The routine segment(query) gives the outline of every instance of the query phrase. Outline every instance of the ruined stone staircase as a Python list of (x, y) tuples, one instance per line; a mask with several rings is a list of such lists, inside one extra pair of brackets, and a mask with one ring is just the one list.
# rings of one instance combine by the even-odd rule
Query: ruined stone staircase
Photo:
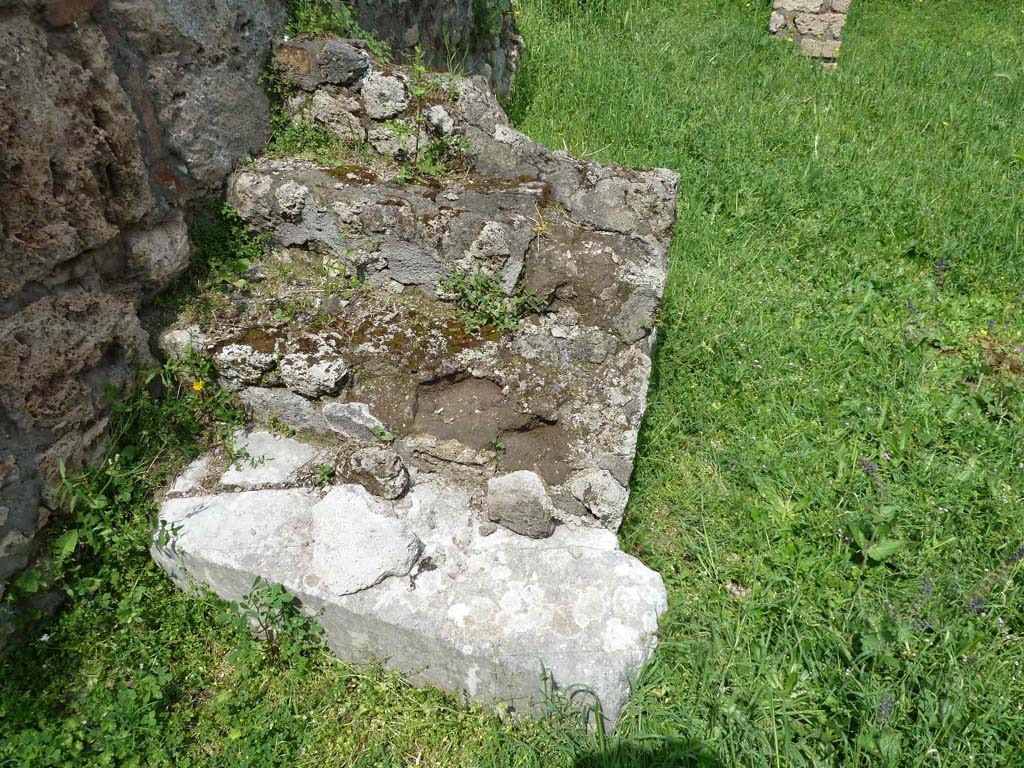
[(590, 705), (599, 699), (606, 719), (615, 720), (637, 672), (652, 651), (666, 596), (660, 577), (616, 546), (650, 374), (656, 314), (664, 285), (678, 182), (675, 174), (585, 163), (541, 147), (511, 128), (485, 81), (381, 64), (351, 41), (302, 39), (282, 42), (275, 50), (293, 122), (338, 136), (345, 154), (330, 165), (299, 157), (263, 157), (232, 175), (228, 200), (251, 227), (269, 235), (269, 251), (230, 291), (212, 290), (194, 303), (160, 339), (167, 354), (208, 353), (222, 385), (235, 390), (255, 418), (289, 437), (256, 427), (237, 434), (234, 452), (204, 455), (168, 489), (152, 555), (182, 588), (207, 587), (231, 601), (244, 597), (257, 576), (286, 587), (325, 628), (328, 645), (344, 660), (383, 659), (415, 681), (530, 712), (554, 688)]

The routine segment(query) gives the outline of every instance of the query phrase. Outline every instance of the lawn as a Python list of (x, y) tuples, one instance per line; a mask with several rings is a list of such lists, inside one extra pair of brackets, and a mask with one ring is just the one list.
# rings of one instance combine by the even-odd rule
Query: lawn
[(563, 711), (534, 723), (513, 723), (435, 692), (413, 689), (386, 672), (346, 668), (310, 643), (253, 644), (220, 604), (184, 598), (149, 563), (144, 549), (153, 511), (146, 498), (161, 476), (149, 463), (170, 444), (199, 446), (213, 422), (231, 422), (231, 408), (211, 392), (186, 391), (168, 401), (137, 400), (121, 415), (123, 448), (105, 469), (80, 486), (77, 515), (56, 530), (81, 530), (80, 550), (96, 553), (68, 566), (73, 595), (57, 620), (42, 621), (5, 661), (0, 682), (0, 765), (349, 766), (1024, 766), (1024, 373), (1024, 5), (1018, 0), (854, 0), (838, 69), (828, 73), (768, 36), (766, 0), (523, 0), (519, 20), (529, 50), (509, 110), (517, 126), (537, 140), (600, 161), (674, 168), (684, 179), (649, 408), (641, 440), (623, 546), (662, 573), (670, 592), (661, 643), (613, 735), (587, 734)]

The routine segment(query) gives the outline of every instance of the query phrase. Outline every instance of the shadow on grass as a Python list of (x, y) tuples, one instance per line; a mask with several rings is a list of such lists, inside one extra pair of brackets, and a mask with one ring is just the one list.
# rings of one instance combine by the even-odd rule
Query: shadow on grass
[(700, 742), (688, 739), (664, 738), (666, 739), (647, 739), (641, 742), (620, 742), (609, 745), (603, 749), (591, 750), (577, 757), (573, 768), (725, 768), (725, 764), (712, 753)]

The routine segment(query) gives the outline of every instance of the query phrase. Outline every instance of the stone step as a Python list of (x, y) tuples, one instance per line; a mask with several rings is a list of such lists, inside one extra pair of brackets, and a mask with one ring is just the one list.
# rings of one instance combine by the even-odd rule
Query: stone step
[(551, 687), (586, 707), (599, 698), (604, 716), (613, 724), (640, 669), (655, 648), (658, 619), (666, 607), (666, 593), (660, 576), (620, 549), (612, 531), (571, 523), (558, 524), (547, 538), (532, 538), (484, 521), (481, 494), (438, 473), (412, 471), (411, 486), (398, 500), (387, 500), (354, 483), (317, 487), (309, 480), (330, 456), (323, 447), (257, 430), (237, 434), (234, 464), (217, 452), (194, 461), (170, 489), (160, 511), (161, 534), (155, 537), (151, 555), (180, 588), (190, 591), (208, 588), (227, 601), (246, 598), (257, 576), (284, 587), (300, 601), (304, 611), (323, 626), (327, 644), (340, 659), (357, 663), (381, 660), (416, 684), (434, 686), (488, 704), (503, 703), (518, 713), (532, 713), (544, 705)]

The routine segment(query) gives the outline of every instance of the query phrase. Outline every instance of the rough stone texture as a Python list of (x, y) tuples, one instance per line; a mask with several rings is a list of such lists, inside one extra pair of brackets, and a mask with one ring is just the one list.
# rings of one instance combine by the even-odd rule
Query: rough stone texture
[[(95, 454), (107, 413), (99, 398), (106, 384), (122, 386), (132, 378), (132, 361), (151, 363), (138, 315), (141, 306), (185, 269), (190, 253), (183, 213), (199, 198), (222, 192), (224, 179), (241, 156), (258, 153), (271, 131), (269, 103), (260, 79), (273, 38), (284, 29), (286, 0), (0, 0), (0, 338), (6, 340), (0, 410), (0, 592), (7, 576), (25, 564), (33, 538), (54, 505), (45, 493), (61, 460), (73, 466)], [(389, 38), (401, 25), (398, 48), (421, 42), (432, 63), (445, 64), (447, 52), (507, 88), (521, 46), (508, 13), (491, 18), (472, 35), (470, 0), (437, 0), (417, 3), (365, 0), (360, 5), (363, 28)], [(316, 82), (347, 86), (366, 75), (370, 62), (363, 48), (346, 41), (312, 41), (295, 55), (306, 56)], [(358, 98), (340, 100), (323, 91), (313, 106), (314, 118), (361, 141)], [(301, 188), (284, 186), (277, 191), (281, 215), (300, 217), (305, 200)], [(412, 42), (406, 24), (421, 24), (422, 37)], [(447, 48), (441, 28), (455, 32)]]
[(553, 506), (543, 482), (535, 472), (520, 470), (504, 475), (489, 479), (487, 485), (487, 517), (489, 521), (500, 524), (516, 533), (533, 538), (545, 538), (554, 532)]
[(397, 77), (374, 73), (364, 80), (361, 92), (363, 107), (370, 118), (374, 120), (385, 120), (395, 117), (405, 110), (410, 105), (410, 96), (403, 81)]
[(284, 0), (234, 0), (163, 2), (152, 0), (7, 0), (0, 11), (0, 288), (0, 466), (0, 575), (0, 583), (27, 562), (35, 532), (44, 523), (54, 502), (45, 494), (61, 461), (73, 466), (96, 457), (108, 411), (101, 398), (106, 385), (127, 385), (136, 364), (151, 364), (146, 336), (137, 317), (140, 306), (185, 269), (191, 251), (182, 211), (197, 196), (217, 192), (238, 156), (260, 150), (270, 134), (269, 105), (257, 78), (273, 38), (284, 26)]
[[(251, 225), (270, 234), (273, 247), (266, 263), (254, 266), (255, 281), (211, 325), (181, 318), (180, 334), (204, 338), (224, 385), (242, 390), (257, 414), (272, 414), (292, 428), (363, 441), (386, 429), (398, 438), (397, 449), (411, 464), (432, 470), (441, 461), (462, 472), (466, 465), (449, 457), (452, 451), (424, 452), (408, 441), (427, 436), (491, 457), (482, 462), (492, 473), (535, 472), (547, 487), (556, 519), (578, 519), (617, 530), (626, 504), (636, 436), (644, 410), (653, 320), (665, 280), (667, 244), (674, 222), (677, 177), (666, 170), (641, 171), (581, 162), (539, 146), (511, 128), (483, 81), (440, 77), (433, 97), (468, 150), (452, 174), (429, 185), (399, 183), (403, 165), (386, 156), (335, 170), (297, 159), (259, 160), (230, 179), (229, 200)], [(509, 334), (488, 326), (473, 332), (444, 286), (449, 276), (474, 273), (490, 276), (506, 295), (529, 291), (540, 309)], [(282, 323), (270, 308), (319, 293), (309, 312)], [(330, 293), (330, 275), (355, 275), (363, 285), (343, 300)], [(376, 75), (370, 75), (346, 90), (324, 83), (340, 101), (355, 98)], [(286, 260), (291, 274), (286, 284), (273, 279), (279, 260)], [(396, 67), (386, 79), (403, 85), (411, 74)], [(362, 116), (369, 131), (394, 121)], [(279, 385), (310, 400), (269, 393)], [(397, 119), (413, 121), (414, 104)]]
[(374, 495), (387, 499), (396, 499), (405, 492), (409, 484), (409, 475), (401, 458), (395, 451), (379, 446), (370, 446), (356, 450), (350, 457), (345, 474), (349, 481), (363, 486)]
[(333, 402), (323, 404), (322, 415), (328, 429), (344, 437), (359, 440), (369, 440), (373, 438), (376, 432), (384, 432), (384, 424), (371, 414), (369, 406), (363, 403), (346, 402), (348, 403)]
[(348, 374), (348, 368), (342, 358), (329, 353), (315, 353), (295, 352), (283, 356), (278, 363), (282, 381), (286, 387), (297, 393), (313, 398), (336, 393)]
[[(35, 530), (42, 524), (40, 501), (51, 471), (61, 460), (74, 464), (92, 454), (106, 416), (97, 396), (104, 384), (123, 385), (129, 380), (132, 358), (145, 362), (149, 355), (137, 316), (140, 303), (162, 290), (186, 265), (189, 252), (182, 212), (197, 199), (217, 192), (240, 157), (257, 153), (270, 135), (269, 104), (259, 79), (273, 38), (284, 30), (286, 0), (3, 0), (0, 4), (0, 286), (0, 338), (15, 339), (20, 368), (3, 373), (17, 379), (12, 390), (0, 392), (0, 459), (15, 468), (0, 474), (0, 583), (27, 560)], [(470, 71), (487, 73), (503, 91), (509, 86), (522, 43), (513, 31), (509, 8), (490, 14), (488, 4), (459, 0), (404, 2), (368, 0), (359, 3), (361, 26), (393, 43), (401, 54), (421, 44), (433, 65), (465, 61)], [(297, 61), (303, 56), (316, 84), (349, 85), (368, 74), (370, 59), (358, 44), (329, 40), (289, 46)], [(325, 91), (314, 105), (314, 118), (359, 139), (358, 98), (339, 101)], [(55, 400), (68, 405), (68, 419), (55, 406), (44, 415), (22, 411), (22, 391), (56, 392)], [(279, 189), (282, 214), (299, 217), (304, 200), (299, 188)], [(67, 332), (85, 345), (77, 350), (60, 339)], [(75, 315), (59, 316), (58, 309), (74, 305)], [(55, 350), (50, 359), (32, 348)]]
[(97, 290), (70, 287), (55, 294), (42, 296), (27, 308), (0, 320), (0, 543), (0, 581), (26, 565), (34, 534), (45, 523), (52, 500), (44, 495), (44, 478), (56, 478), (61, 461), (74, 465), (92, 459), (107, 417), (103, 397), (105, 384), (126, 384), (137, 359), (147, 360), (146, 335), (138, 325), (134, 297)]
[(775, 0), (769, 23), (769, 31), (774, 35), (796, 43), (801, 53), (833, 63), (838, 55), (850, 0)]
[(275, 50), (275, 59), (286, 71), (290, 81), (305, 91), (314, 91), (322, 84), (350, 86), (368, 73), (370, 62), (368, 53), (351, 42), (325, 38), (295, 38), (279, 42)]
[[(227, 598), (242, 598), (257, 575), (287, 586), (325, 626), (332, 648), (346, 660), (381, 657), (416, 680), (527, 709), (539, 700), (541, 663), (564, 691), (577, 683), (595, 691), (613, 720), (628, 691), (628, 679), (649, 654), (665, 595), (660, 579), (616, 547), (650, 375), (655, 316), (664, 285), (679, 179), (671, 172), (584, 163), (536, 144), (510, 127), (486, 82), (370, 63), (366, 76), (346, 86), (320, 78), (297, 86), (287, 102), (295, 120), (319, 119), (327, 99), (358, 122), (360, 131), (339, 119), (333, 125), (352, 151), (335, 168), (296, 158), (258, 159), (229, 180), (229, 201), (250, 226), (269, 235), (267, 252), (250, 267), (245, 287), (216, 295), (217, 312), (206, 312), (202, 295), (163, 337), (167, 349), (199, 344), (212, 355), (220, 382), (238, 392), (257, 420), (277, 419), (299, 432), (293, 440), (272, 439), (258, 430), (239, 437), (252, 466), (224, 471), (222, 458), (211, 457), (202, 480), (193, 466), (170, 492), (161, 520), (181, 530), (153, 555), (181, 586), (197, 580)], [(504, 321), (474, 321), (459, 280), (485, 281), (485, 303)], [(375, 131), (413, 139), (410, 157), (374, 142)], [(426, 178), (416, 161), (420, 152), (443, 158), (446, 173)], [(228, 484), (261, 493), (247, 502), (223, 493)], [(349, 554), (353, 540), (376, 556), (359, 560)], [(282, 71), (298, 57), (276, 48)], [(330, 473), (338, 487), (315, 490)]]
[(235, 444), (236, 455), (219, 479), (220, 485), (242, 489), (296, 482), (299, 470), (313, 460), (316, 452), (311, 446), (289, 438), (276, 436), (266, 431), (254, 431), (237, 436)]
[(589, 469), (576, 474), (568, 483), (568, 489), (572, 496), (580, 502), (589, 513), (609, 527), (616, 528), (621, 518), (621, 512), (628, 499), (628, 492), (614, 477), (610, 472), (604, 469)]
[(306, 398), (285, 389), (277, 389), (254, 387), (242, 389), (238, 394), (239, 398), (252, 413), (272, 415), (288, 427), (297, 431), (326, 432), (330, 427), (328, 421), (318, 406)]
[[(283, 585), (324, 628), (329, 646), (342, 658), (358, 662), (381, 659), (416, 683), (433, 685), (484, 702), (504, 702), (523, 714), (542, 708), (546, 700), (542, 669), (547, 669), (557, 692), (588, 706), (596, 693), (610, 722), (615, 720), (640, 668), (654, 648), (658, 617), (666, 607), (666, 592), (658, 575), (618, 549), (614, 533), (599, 528), (561, 526), (547, 539), (527, 539), (503, 528), (481, 532), (479, 502), (467, 489), (437, 474), (419, 473), (413, 488), (397, 502), (374, 496), (358, 485), (337, 485), (322, 489), (296, 484), (231, 493), (215, 491), (226, 482), (219, 472), (224, 460), (209, 455), (203, 469), (189, 468), (188, 492), (170, 491), (159, 515), (169, 540), (154, 539), (153, 558), (183, 590), (207, 587), (229, 601), (246, 597), (256, 576)], [(280, 461), (283, 441), (265, 442), (264, 466)]]
[(515, 30), (512, 3), (507, 0), (365, 0), (356, 4), (358, 20), (361, 26), (389, 44), (400, 59), (412, 59), (417, 46), (421, 47), (427, 63), (439, 69), (453, 68), (474, 75), (483, 75), (499, 95), (508, 94), (523, 51), (523, 42)]

